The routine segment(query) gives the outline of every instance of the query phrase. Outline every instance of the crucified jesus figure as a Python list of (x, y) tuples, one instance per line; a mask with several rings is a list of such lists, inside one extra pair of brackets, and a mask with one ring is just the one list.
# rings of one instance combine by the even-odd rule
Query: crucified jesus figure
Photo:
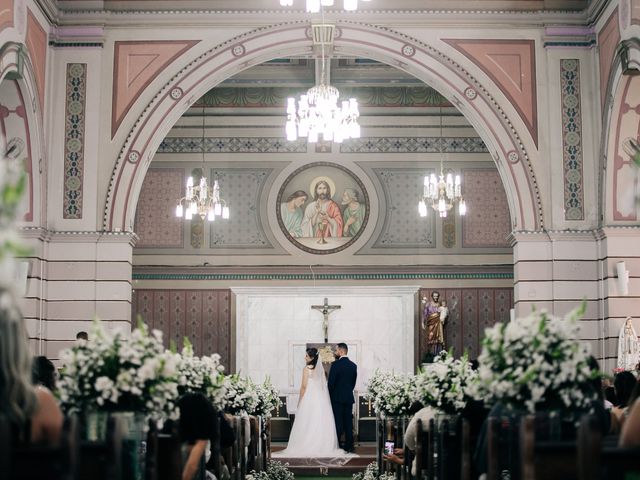
[(341, 305), (328, 305), (328, 299), (324, 297), (324, 305), (312, 305), (311, 308), (320, 311), (323, 315), (323, 321), (322, 325), (324, 334), (324, 342), (328, 344), (328, 338), (329, 314), (336, 310), (341, 308)]

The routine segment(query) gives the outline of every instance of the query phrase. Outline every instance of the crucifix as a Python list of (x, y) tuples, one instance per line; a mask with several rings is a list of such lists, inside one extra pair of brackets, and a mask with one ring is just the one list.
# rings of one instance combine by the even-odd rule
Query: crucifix
[(320, 311), (323, 315), (323, 321), (322, 325), (324, 334), (324, 342), (328, 344), (328, 338), (329, 314), (333, 311), (341, 308), (341, 305), (328, 305), (328, 299), (324, 297), (324, 305), (312, 305), (311, 308)]

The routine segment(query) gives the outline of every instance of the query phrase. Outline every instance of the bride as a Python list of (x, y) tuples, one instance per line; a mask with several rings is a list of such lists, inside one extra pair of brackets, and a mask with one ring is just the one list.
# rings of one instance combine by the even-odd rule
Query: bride
[(295, 458), (317, 458), (328, 459), (329, 464), (344, 464), (356, 455), (347, 453), (339, 448), (336, 428), (324, 371), (321, 362), (318, 369), (319, 351), (315, 348), (307, 348), (305, 357), (306, 365), (303, 371), (302, 382), (299, 401), (294, 423), (291, 431), (288, 445), (286, 449), (272, 454), (273, 457)]

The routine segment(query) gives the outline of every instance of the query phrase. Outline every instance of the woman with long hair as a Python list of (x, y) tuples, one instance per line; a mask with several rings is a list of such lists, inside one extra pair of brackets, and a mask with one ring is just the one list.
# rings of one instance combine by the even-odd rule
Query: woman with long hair
[(27, 335), (23, 319), (10, 292), (0, 286), (0, 412), (10, 423), (14, 441), (28, 443), (56, 444), (59, 440), (64, 417), (51, 392), (44, 386), (33, 387), (31, 380), (32, 374), (32, 357), (29, 351)]

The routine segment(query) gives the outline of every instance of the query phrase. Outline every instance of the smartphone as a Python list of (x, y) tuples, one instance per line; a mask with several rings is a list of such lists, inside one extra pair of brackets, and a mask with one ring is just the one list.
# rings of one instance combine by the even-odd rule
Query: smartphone
[(391, 455), (394, 454), (394, 442), (386, 441), (385, 443), (384, 450), (387, 455)]

